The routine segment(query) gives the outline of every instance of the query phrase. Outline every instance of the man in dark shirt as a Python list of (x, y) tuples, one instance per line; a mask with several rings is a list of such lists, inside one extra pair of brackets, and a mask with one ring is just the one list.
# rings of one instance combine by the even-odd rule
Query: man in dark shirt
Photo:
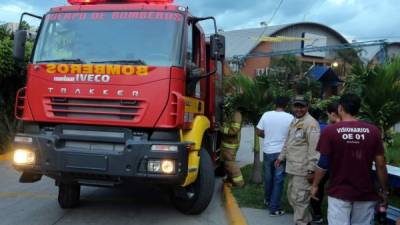
[[(387, 205), (387, 176), (386, 163), (384, 157), (384, 150), (380, 132), (377, 127), (367, 123), (359, 121), (356, 118), (360, 107), (361, 101), (358, 96), (351, 94), (341, 96), (338, 111), (342, 121), (326, 127), (322, 134), (317, 147), (321, 154), (311, 192), (312, 198), (316, 199), (316, 194), (318, 191), (318, 185), (328, 169), (330, 176), (330, 183), (328, 189), (328, 223), (331, 225), (356, 225), (373, 224), (374, 211), (376, 202), (380, 196), (383, 204)], [(379, 196), (374, 186), (372, 167), (374, 161), (381, 189)]]

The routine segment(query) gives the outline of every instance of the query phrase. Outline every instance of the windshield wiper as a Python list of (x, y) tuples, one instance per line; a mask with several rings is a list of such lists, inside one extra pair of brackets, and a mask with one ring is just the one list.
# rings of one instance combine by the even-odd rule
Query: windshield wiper
[(146, 63), (142, 60), (109, 60), (105, 61), (94, 61), (90, 63), (107, 63), (120, 64), (137, 65), (146, 65)]
[(36, 63), (46, 63), (50, 62), (57, 63), (76, 63), (85, 64), (86, 62), (81, 59), (77, 58), (78, 59), (58, 59), (46, 60), (36, 61)]

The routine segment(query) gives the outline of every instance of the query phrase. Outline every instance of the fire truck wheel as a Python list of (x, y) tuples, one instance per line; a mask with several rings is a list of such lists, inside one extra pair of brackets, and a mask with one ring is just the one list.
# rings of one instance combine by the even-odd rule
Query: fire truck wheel
[(76, 183), (60, 183), (59, 186), (58, 201), (61, 208), (66, 209), (72, 208), (76, 207), (79, 203), (80, 195), (80, 185)]
[(185, 214), (199, 214), (205, 210), (209, 204), (212, 198), (214, 190), (215, 182), (215, 178), (213, 169), (213, 164), (210, 156), (205, 149), (202, 149), (200, 153), (200, 164), (199, 173), (196, 181), (192, 184), (187, 187), (181, 189), (181, 195), (173, 194), (172, 193), (171, 198), (172, 202), (176, 208), (180, 211)]

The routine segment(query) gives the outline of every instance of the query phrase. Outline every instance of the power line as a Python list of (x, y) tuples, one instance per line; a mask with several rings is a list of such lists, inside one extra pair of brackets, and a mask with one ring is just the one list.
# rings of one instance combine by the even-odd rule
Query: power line
[(278, 5), (275, 9), (271, 17), (266, 24), (263, 29), (263, 30), (257, 39), (256, 44), (257, 45), (260, 41), (260, 40), (264, 34), (267, 28), (272, 21), (275, 16), (280, 8), (284, 0), (280, 0), (279, 4)]
[[(275, 16), (282, 5), (284, 0), (280, 0), (279, 4), (278, 4), (270, 18), (264, 27), (261, 33), (256, 40), (255, 45), (257, 45), (260, 41), (266, 30), (268, 26), (272, 21)], [(239, 46), (240, 45), (236, 45), (235, 48), (232, 48), (232, 51), (236, 50)]]
[(270, 24), (280, 8), (283, 3), (284, 0), (280, 0), (279, 4), (278, 5), (272, 15), (270, 19), (267, 23), (267, 26)]
[(312, 47), (296, 49), (284, 50), (273, 51), (265, 52), (254, 52), (246, 55), (238, 56), (239, 57), (245, 58), (264, 57), (269, 57), (287, 55), (288, 55), (311, 52), (318, 52), (335, 51), (345, 49), (350, 49), (366, 47), (371, 46), (382, 46), (386, 44), (386, 40), (375, 40), (371, 41), (368, 41), (352, 43), (348, 43), (335, 45), (329, 45), (321, 47)]

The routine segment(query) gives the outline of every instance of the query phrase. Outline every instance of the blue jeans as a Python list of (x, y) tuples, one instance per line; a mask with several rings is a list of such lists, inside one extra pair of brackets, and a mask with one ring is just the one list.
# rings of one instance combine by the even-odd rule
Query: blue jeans
[(272, 213), (278, 210), (281, 210), (281, 198), (283, 190), (285, 170), (284, 169), (285, 167), (283, 162), (280, 166), (281, 167), (275, 168), (274, 162), (278, 159), (279, 153), (269, 154), (263, 153), (263, 158), (264, 180), (264, 197), (265, 201), (269, 203), (270, 207), (270, 212)]

